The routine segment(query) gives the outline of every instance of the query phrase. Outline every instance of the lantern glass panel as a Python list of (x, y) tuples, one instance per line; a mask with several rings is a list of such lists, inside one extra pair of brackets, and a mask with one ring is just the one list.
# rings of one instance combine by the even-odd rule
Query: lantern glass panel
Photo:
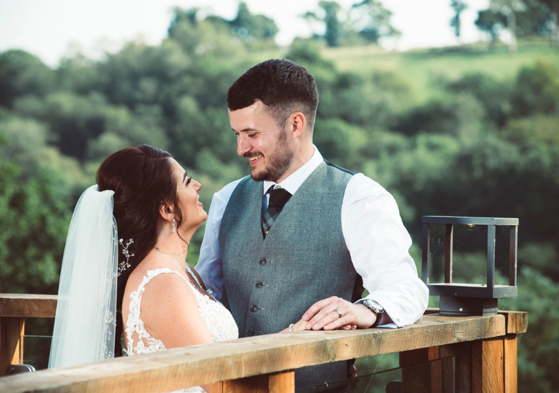
[(453, 225), (454, 232), (453, 236), (454, 240), (453, 261), (453, 283), (487, 284), (487, 226), (479, 225)]
[(495, 277), (494, 275), (495, 285), (509, 285), (509, 263), (511, 255), (510, 254), (510, 226), (496, 226), (496, 236), (495, 259)]
[(440, 283), (444, 282), (445, 262), (445, 224), (430, 224), (429, 239), (429, 276), (430, 283)]

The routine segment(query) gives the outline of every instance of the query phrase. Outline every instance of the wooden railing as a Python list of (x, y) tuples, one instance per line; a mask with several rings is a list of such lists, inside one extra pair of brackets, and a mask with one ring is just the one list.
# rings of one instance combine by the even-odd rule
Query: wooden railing
[(23, 340), (20, 339), (24, 334), (25, 318), (54, 318), (56, 313), (57, 295), (39, 295), (17, 294), (0, 294), (0, 376), (6, 375), (11, 364), (21, 364), (23, 359)]
[[(496, 315), (464, 317), (442, 317), (434, 313), (426, 315), (416, 324), (399, 329), (369, 329), (349, 331), (330, 331), (281, 333), (241, 339), (222, 343), (205, 344), (147, 354), (107, 360), (80, 366), (46, 370), (0, 378), (0, 392), (61, 392), (80, 391), (125, 392), (161, 392), (212, 383), (212, 392), (294, 392), (294, 370), (302, 367), (342, 360), (399, 352), (401, 367), (435, 360), (452, 358), (456, 392), (516, 392), (517, 381), (516, 344), (517, 335), (526, 332), (528, 323), (527, 312), (503, 312)], [(53, 317), (55, 297), (0, 295), (0, 316), (2, 320), (2, 346), (0, 350), (2, 366), (14, 361), (14, 342), (18, 339), (10, 336), (21, 326), (10, 319), (18, 320), (25, 317), (38, 316)], [(433, 361), (429, 373), (403, 373), (404, 379), (421, 378), (425, 380), (430, 392), (444, 392), (442, 378), (445, 371), (439, 363)]]

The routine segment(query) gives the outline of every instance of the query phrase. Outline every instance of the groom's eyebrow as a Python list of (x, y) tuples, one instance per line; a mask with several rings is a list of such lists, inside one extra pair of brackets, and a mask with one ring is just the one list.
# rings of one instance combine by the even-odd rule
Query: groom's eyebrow
[(236, 132), (234, 133), (241, 132), (245, 132), (258, 131), (258, 129), (252, 127), (248, 127), (241, 130), (237, 131), (236, 130), (232, 128), (232, 131)]

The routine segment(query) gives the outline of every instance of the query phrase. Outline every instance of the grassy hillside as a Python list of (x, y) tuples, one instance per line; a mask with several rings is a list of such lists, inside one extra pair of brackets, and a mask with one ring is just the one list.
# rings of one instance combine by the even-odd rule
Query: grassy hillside
[(346, 70), (361, 73), (367, 73), (378, 70), (395, 72), (411, 86), (416, 103), (424, 101), (435, 94), (436, 80), (442, 78), (457, 78), (462, 75), (470, 73), (486, 73), (501, 79), (512, 79), (521, 67), (532, 64), (539, 59), (559, 66), (559, 50), (551, 48), (546, 41), (531, 41), (529, 42), (520, 42), (517, 53), (510, 53), (503, 47), (490, 51), (484, 48), (476, 47), (465, 47), (461, 50), (454, 48), (416, 50), (405, 52), (385, 52), (374, 46), (364, 47), (324, 48), (322, 55), (326, 58), (335, 62), (340, 70)]

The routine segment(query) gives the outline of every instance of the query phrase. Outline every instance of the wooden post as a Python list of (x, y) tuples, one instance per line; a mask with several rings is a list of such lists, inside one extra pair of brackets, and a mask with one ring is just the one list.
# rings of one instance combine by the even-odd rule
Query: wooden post
[[(295, 374), (293, 370), (280, 373), (268, 374), (228, 381), (224, 381), (221, 393), (291, 393), (295, 392)], [(212, 384), (212, 393), (213, 393), (214, 386)], [(219, 387), (217, 391), (219, 393)]]
[(33, 317), (54, 318), (56, 313), (57, 295), (10, 294), (0, 294), (0, 377), (6, 375), (11, 364), (19, 364), (23, 363), (23, 340), (21, 339), (24, 335), (24, 322), (26, 317)]
[(430, 347), (421, 349), (403, 352), (400, 353), (400, 367), (402, 367), (402, 392), (407, 393), (420, 391), (434, 393), (442, 393), (443, 381), (443, 365), (441, 361), (436, 361), (440, 359), (440, 347)]
[(0, 376), (4, 376), (8, 374), (8, 371), (11, 364), (19, 364), (22, 362), (23, 352), (23, 345), (21, 338), (24, 334), (24, 318), (18, 318), (2, 317), (0, 320)]
[(473, 341), (472, 346), (472, 393), (504, 393), (504, 342), (504, 338), (500, 337), (499, 338)]
[(440, 350), (440, 354), (442, 359), (450, 358), (454, 358), (454, 392), (459, 393), (470, 393), (472, 390), (472, 342), (464, 342), (450, 345), (443, 345)]
[(285, 372), (273, 374), (269, 376), (269, 393), (291, 393), (295, 392), (295, 370)]
[(504, 343), (504, 371), (505, 393), (517, 393), (517, 335), (510, 335), (505, 338)]

